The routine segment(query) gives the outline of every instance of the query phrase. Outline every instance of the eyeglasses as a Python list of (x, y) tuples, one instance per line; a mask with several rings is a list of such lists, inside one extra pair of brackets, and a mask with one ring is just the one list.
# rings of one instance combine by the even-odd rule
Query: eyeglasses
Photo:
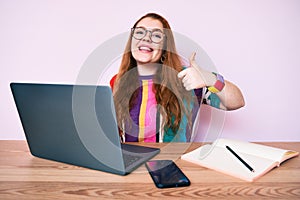
[(156, 43), (160, 43), (163, 39), (165, 35), (160, 29), (158, 29), (148, 30), (143, 27), (136, 27), (131, 29), (132, 31), (132, 35), (135, 39), (140, 40), (144, 38), (147, 34), (149, 31), (150, 35), (150, 38), (152, 42)]

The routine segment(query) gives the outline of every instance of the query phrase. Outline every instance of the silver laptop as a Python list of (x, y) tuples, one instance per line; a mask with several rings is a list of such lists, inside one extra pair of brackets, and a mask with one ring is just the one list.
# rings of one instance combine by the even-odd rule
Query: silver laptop
[(119, 132), (117, 124), (112, 92), (109, 86), (95, 86), (73, 85), (51, 84), (15, 83), (10, 83), (11, 88), (22, 125), (31, 154), (38, 157), (103, 171), (116, 174), (125, 175), (131, 172), (144, 163), (159, 153), (161, 149), (134, 145), (124, 144), (120, 142)]

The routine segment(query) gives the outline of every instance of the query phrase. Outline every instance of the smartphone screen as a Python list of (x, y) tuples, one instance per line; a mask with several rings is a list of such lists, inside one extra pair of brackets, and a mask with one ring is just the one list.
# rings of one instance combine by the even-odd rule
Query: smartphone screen
[(175, 163), (171, 160), (153, 160), (146, 162), (146, 166), (157, 188), (162, 188), (179, 187), (183, 186), (187, 186), (191, 185), (189, 180)]

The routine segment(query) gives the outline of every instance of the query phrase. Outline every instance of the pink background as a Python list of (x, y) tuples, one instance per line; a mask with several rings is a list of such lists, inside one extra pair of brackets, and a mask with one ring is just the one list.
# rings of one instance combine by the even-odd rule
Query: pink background
[[(170, 0), (160, 1), (156, 0), (152, 1), (123, 1), (109, 0), (105, 1), (41, 0), (0, 0), (0, 95), (1, 99), (0, 110), (0, 139), (24, 139), (24, 135), (11, 94), (9, 87), (9, 82), (75, 83), (79, 71), (83, 63), (93, 50), (105, 41), (116, 35), (127, 31), (139, 17), (148, 12), (156, 12), (162, 14), (169, 22), (173, 30), (190, 38), (200, 45), (206, 52), (215, 64), (219, 72), (227, 79), (237, 84), (243, 92), (246, 102), (246, 107), (235, 111), (226, 112), (221, 136), (250, 141), (300, 141), (300, 126), (299, 122), (300, 109), (298, 105), (300, 101), (299, 85), (300, 61), (300, 1), (296, 0), (201, 0), (179, 1)], [(210, 113), (203, 113), (203, 125), (200, 131), (206, 131), (209, 127)], [(117, 70), (115, 66), (105, 77), (104, 82)]]

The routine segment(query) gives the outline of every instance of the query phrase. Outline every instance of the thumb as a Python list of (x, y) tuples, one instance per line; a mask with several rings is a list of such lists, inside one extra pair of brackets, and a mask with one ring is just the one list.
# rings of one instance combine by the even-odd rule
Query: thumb
[(197, 67), (195, 60), (196, 52), (193, 52), (190, 57), (189, 59), (191, 67)]

